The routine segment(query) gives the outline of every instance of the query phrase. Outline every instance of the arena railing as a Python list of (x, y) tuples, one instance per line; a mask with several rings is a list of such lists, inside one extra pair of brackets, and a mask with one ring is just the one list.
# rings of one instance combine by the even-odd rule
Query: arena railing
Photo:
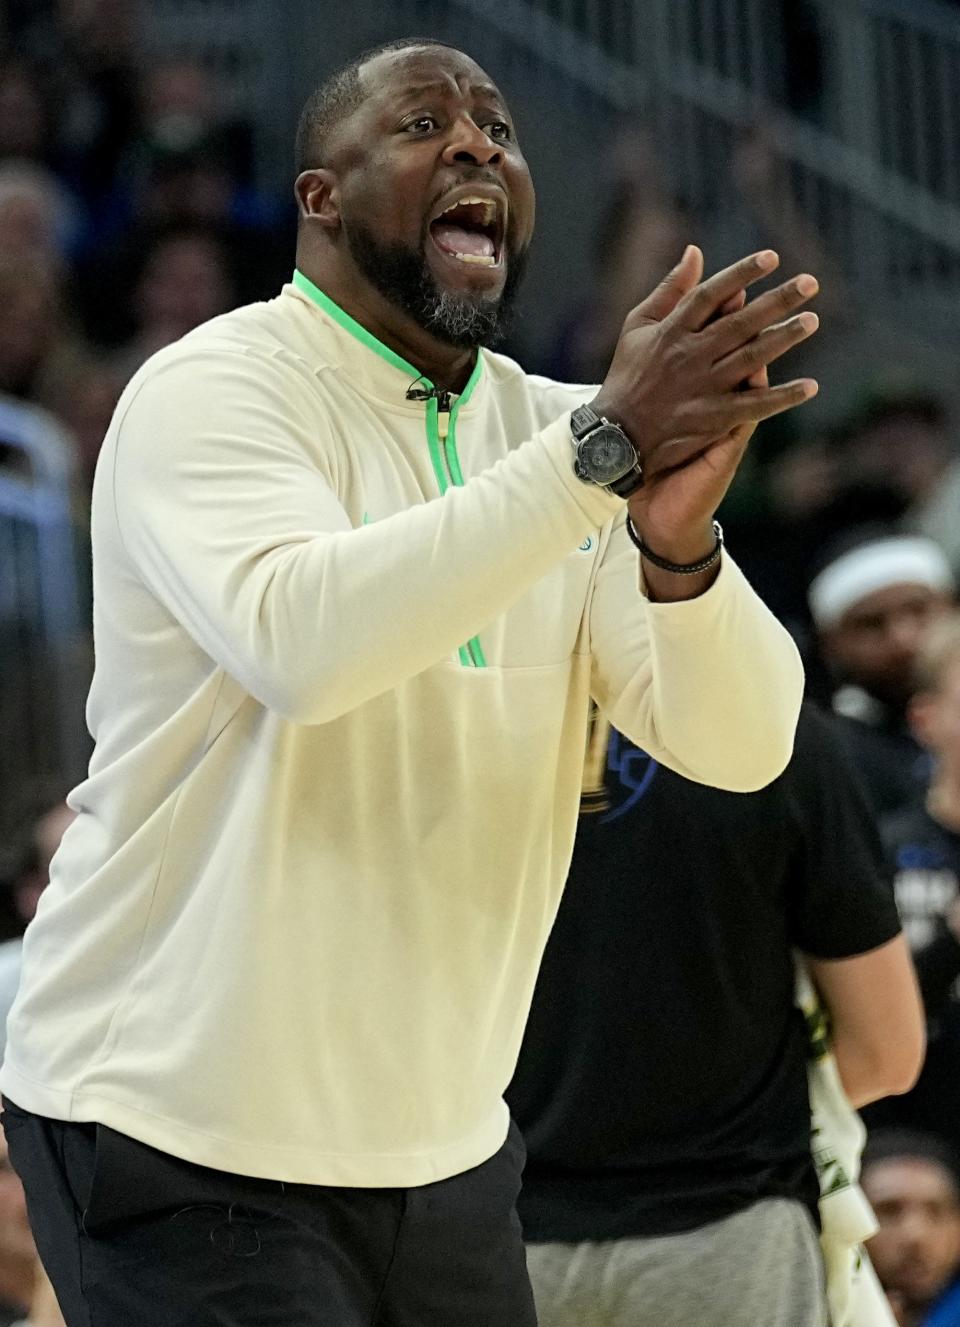
[(502, 29), (545, 62), (620, 109), (638, 108), (649, 120), (661, 119), (675, 181), (684, 198), (696, 209), (714, 201), (718, 157), (738, 135), (761, 120), (787, 162), (798, 201), (837, 260), (850, 264), (882, 300), (900, 305), (907, 296), (926, 327), (956, 337), (956, 304), (960, 280), (960, 8), (932, 0), (805, 0), (815, 36), (820, 96), (803, 115), (788, 103), (789, 36), (768, 0), (616, 0), (472, 0), (454, 0), (457, 6)]
[(85, 579), (81, 567), (82, 532), (77, 528), (73, 511), (74, 476), (71, 442), (51, 417), (33, 408), (0, 398), (0, 710), (0, 848), (8, 848), (37, 802), (62, 795), (84, 774), (89, 742), (83, 724), (83, 702), (89, 682), (91, 652)]
[[(376, 0), (354, 0), (348, 7), (317, 6), (313, 0), (285, 0), (281, 7), (258, 0), (152, 0), (145, 12), (145, 36), (156, 54), (192, 53), (218, 73), (235, 106), (255, 116), (262, 178), (288, 188), (289, 124), (311, 69), (324, 68), (324, 39), (342, 50), (405, 31), (424, 32), (487, 50), (493, 35), (525, 62), (523, 78), (570, 102), (580, 96), (621, 111), (639, 111), (670, 148), (664, 159), (678, 193), (698, 213), (720, 207), (718, 162), (726, 160), (738, 137), (760, 120), (785, 159), (795, 197), (834, 259), (854, 272), (863, 296), (912, 323), (916, 331), (956, 340), (960, 257), (960, 8), (941, 0), (797, 0), (790, 5), (759, 0), (514, 0), (395, 0), (388, 10)], [(805, 15), (814, 43), (799, 49), (790, 24)]]

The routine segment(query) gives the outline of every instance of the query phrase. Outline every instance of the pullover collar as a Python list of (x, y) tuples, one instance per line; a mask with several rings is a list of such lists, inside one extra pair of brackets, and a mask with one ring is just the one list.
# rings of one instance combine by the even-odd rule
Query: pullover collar
[[(410, 399), (406, 394), (411, 388), (430, 396), (436, 391), (434, 383), (413, 365), (376, 337), (335, 302), (297, 268), (288, 290), (312, 303), (335, 325), (344, 359), (349, 362), (352, 381), (358, 388), (394, 407), (405, 407), (417, 414), (423, 414), (424, 398)], [(462, 392), (447, 394), (450, 401), (456, 402), (458, 410), (468, 411), (470, 401), (483, 376), (483, 352), (480, 348), (472, 372)], [(357, 343), (369, 353), (357, 354)]]

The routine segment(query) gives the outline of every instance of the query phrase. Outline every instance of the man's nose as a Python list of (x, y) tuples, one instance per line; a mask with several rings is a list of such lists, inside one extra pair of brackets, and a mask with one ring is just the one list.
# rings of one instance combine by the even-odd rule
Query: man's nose
[(442, 153), (445, 164), (467, 163), (482, 166), (498, 166), (502, 163), (503, 157), (501, 146), (466, 114), (457, 118), (449, 140)]

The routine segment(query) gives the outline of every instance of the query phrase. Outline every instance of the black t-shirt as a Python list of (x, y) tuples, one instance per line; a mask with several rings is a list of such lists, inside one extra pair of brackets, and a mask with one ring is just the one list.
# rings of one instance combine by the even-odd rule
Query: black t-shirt
[(872, 721), (839, 714), (835, 716), (838, 734), (861, 778), (874, 813), (878, 818), (893, 814), (921, 798), (930, 776), (930, 759), (909, 730), (903, 718), (876, 704), (872, 708)]
[(960, 893), (960, 836), (933, 819), (921, 804), (909, 808), (882, 822), (882, 833), (893, 861), (895, 894), (904, 929), (911, 946), (927, 1013), (928, 1041), (926, 1058), (918, 1083), (910, 1093), (875, 1104), (864, 1113), (871, 1125), (896, 1124), (933, 1131), (945, 1136), (960, 1149), (960, 943), (944, 922), (945, 915)]
[(828, 718), (805, 705), (790, 768), (778, 781), (754, 795), (734, 794), (695, 784), (659, 766), (614, 731), (607, 757), (608, 810), (582, 817), (568, 885), (545, 953), (525, 1040), (507, 1100), (526, 1137), (529, 1155), (519, 1209), (530, 1240), (602, 1240), (689, 1230), (769, 1195), (798, 1196), (815, 1211), (818, 1189), (810, 1155), (804, 1027), (794, 1004), (793, 946), (824, 958), (845, 957), (871, 949), (898, 934), (899, 925), (875, 825)]

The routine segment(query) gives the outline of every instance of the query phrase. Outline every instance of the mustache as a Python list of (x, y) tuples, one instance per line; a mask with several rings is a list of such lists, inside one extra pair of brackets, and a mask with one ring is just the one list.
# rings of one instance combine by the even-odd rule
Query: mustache
[(447, 193), (461, 185), (474, 184), (485, 184), (496, 188), (506, 196), (509, 204), (509, 197), (504, 186), (503, 177), (496, 172), (480, 166), (465, 166), (456, 178), (450, 179), (436, 193), (430, 203), (430, 211)]
[(430, 200), (423, 226), (423, 235), (424, 241), (429, 233), (429, 218), (433, 213), (441, 199), (452, 190), (463, 185), (475, 184), (492, 186), (501, 193), (506, 201), (506, 214), (507, 228), (504, 233), (504, 238), (508, 238), (508, 231), (513, 219), (513, 210), (510, 197), (504, 185), (503, 178), (494, 171), (480, 166), (467, 166), (456, 178), (448, 181)]

